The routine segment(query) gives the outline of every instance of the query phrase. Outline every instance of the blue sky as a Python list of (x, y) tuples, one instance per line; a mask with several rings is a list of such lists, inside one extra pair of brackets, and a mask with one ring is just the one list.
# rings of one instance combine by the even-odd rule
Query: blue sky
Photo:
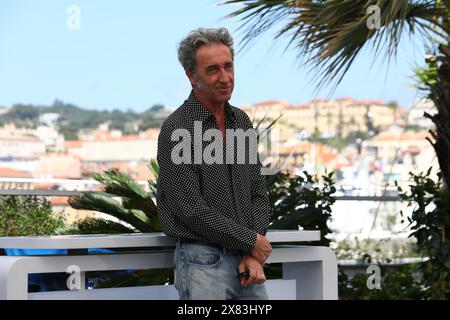
[[(238, 7), (234, 6), (217, 6), (215, 0), (174, 0), (170, 1), (136, 0), (71, 0), (42, 0), (36, 1), (14, 0), (0, 0), (0, 105), (9, 107), (16, 103), (51, 104), (55, 98), (89, 109), (130, 109), (140, 112), (157, 103), (176, 108), (188, 96), (190, 85), (177, 59), (176, 48), (180, 40), (191, 30), (198, 27), (228, 27), (234, 36), (237, 46), (243, 33), (236, 31), (239, 24), (237, 19), (229, 20), (221, 19)], [(275, 30), (271, 30), (248, 50), (236, 56), (235, 62), (236, 84), (232, 102), (236, 106), (271, 99), (279, 99), (293, 103), (306, 102), (316, 97), (314, 87), (308, 76), (308, 68), (296, 64), (296, 53), (292, 48), (283, 54), (283, 41), (273, 48), (271, 38)], [(372, 56), (366, 51), (359, 59), (332, 97), (350, 96), (356, 98), (368, 98), (398, 101), (403, 107), (409, 107), (416, 93), (411, 77), (415, 63), (422, 63), (422, 44), (406, 38), (402, 43), (397, 61), (393, 61), (387, 74), (385, 64), (377, 63), (372, 67)], [(80, 7), (81, 30), (70, 30), (67, 26), (68, 14), (67, 9), (71, 4)], [(327, 96), (328, 90), (322, 90), (317, 97), (322, 98)]]

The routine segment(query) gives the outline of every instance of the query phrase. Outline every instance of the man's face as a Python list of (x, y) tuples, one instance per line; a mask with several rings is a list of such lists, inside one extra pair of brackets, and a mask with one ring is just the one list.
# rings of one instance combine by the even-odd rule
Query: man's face
[(194, 88), (194, 91), (198, 99), (210, 102), (214, 104), (227, 102), (230, 98), (234, 88), (234, 69), (232, 57), (230, 49), (225, 45), (221, 43), (213, 43), (208, 45), (204, 45), (197, 49), (196, 56), (196, 70), (194, 74), (192, 74), (188, 71), (186, 72)]

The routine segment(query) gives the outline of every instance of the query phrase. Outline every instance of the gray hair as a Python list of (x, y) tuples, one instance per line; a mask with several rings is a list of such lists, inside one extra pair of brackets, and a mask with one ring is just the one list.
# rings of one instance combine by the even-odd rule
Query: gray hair
[(178, 48), (178, 59), (184, 69), (190, 71), (191, 73), (195, 73), (196, 65), (196, 53), (197, 49), (203, 45), (207, 45), (216, 42), (220, 42), (227, 46), (231, 52), (232, 58), (234, 61), (233, 39), (229, 32), (226, 28), (212, 29), (214, 28), (199, 28), (190, 32), (187, 37), (182, 40)]

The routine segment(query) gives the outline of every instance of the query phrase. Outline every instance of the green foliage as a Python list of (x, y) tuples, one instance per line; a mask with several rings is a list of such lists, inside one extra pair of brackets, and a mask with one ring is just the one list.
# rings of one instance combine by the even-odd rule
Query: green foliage
[(152, 173), (155, 178), (154, 180), (150, 179), (148, 182), (149, 188), (153, 197), (156, 197), (157, 188), (157, 184), (156, 181), (158, 176), (159, 178), (159, 167), (157, 161), (154, 159), (152, 159), (150, 163), (149, 167)]
[[(395, 56), (403, 34), (418, 34), (428, 42), (433, 35), (444, 39), (448, 38), (450, 27), (448, 18), (449, 6), (448, 1), (423, 1), (361, 0), (345, 1), (339, 0), (317, 1), (263, 0), (227, 0), (224, 4), (245, 4), (233, 12), (228, 17), (241, 17), (241, 27), (245, 29), (242, 48), (251, 43), (260, 36), (281, 23), (282, 27), (275, 34), (275, 40), (287, 35), (289, 40), (288, 45), (298, 50), (298, 59), (312, 67), (319, 87), (332, 84), (336, 87), (341, 81), (361, 51), (365, 48), (370, 48), (376, 58), (383, 57), (386, 61)], [(367, 9), (372, 5), (376, 5), (380, 8), (379, 27), (368, 27), (374, 14)]]
[[(87, 218), (77, 221), (75, 228), (69, 231), (84, 234), (150, 232), (160, 232), (161, 228), (157, 212), (157, 208), (151, 197), (156, 192), (156, 181), (159, 171), (156, 161), (152, 159), (149, 168), (155, 176), (155, 180), (148, 180), (150, 192), (145, 191), (131, 176), (116, 169), (108, 169), (101, 173), (92, 173), (92, 177), (103, 185), (105, 193), (84, 193), (69, 199), (69, 204), (76, 209), (99, 211), (116, 218), (119, 222), (97, 218)], [(149, 270), (135, 270), (131, 272), (106, 272), (89, 274), (92, 276), (106, 277), (106, 280), (97, 283), (95, 288), (122, 287), (140, 285), (161, 285), (173, 280), (173, 269), (151, 269)], [(119, 198), (119, 201), (113, 198)]]
[(324, 138), (320, 138), (316, 141), (318, 142), (325, 145), (338, 149), (340, 151), (341, 151), (345, 148), (350, 145), (350, 141), (349, 138), (343, 138), (339, 137), (335, 136), (337, 137)]
[(335, 201), (332, 195), (337, 190), (334, 186), (333, 173), (327, 175), (323, 175), (320, 180), (317, 175), (311, 175), (304, 171), (302, 176), (291, 176), (287, 173), (279, 172), (275, 175), (271, 176), (267, 179), (267, 185), (271, 207), (270, 229), (288, 229), (297, 230), (300, 228), (307, 230), (319, 230), (321, 233), (321, 241), (312, 243), (314, 245), (318, 245), (329, 246), (330, 240), (326, 237), (331, 231), (327, 224), (331, 217), (331, 207)]
[(417, 300), (427, 298), (427, 294), (420, 282), (420, 272), (418, 264), (409, 264), (396, 267), (389, 271), (387, 266), (378, 264), (380, 268), (381, 274), (380, 289), (375, 288), (371, 289), (367, 286), (368, 274), (364, 273), (359, 273), (355, 275), (351, 279), (343, 272), (341, 266), (339, 269), (338, 279), (339, 287), (339, 299), (344, 300)]
[(159, 112), (163, 111), (165, 107), (163, 106), (165, 105), (157, 104), (155, 105), (153, 105), (149, 110), (149, 111), (154, 112)]
[(28, 105), (19, 104), (15, 104), (8, 112), (0, 116), (0, 125), (10, 122), (14, 122), (19, 126), (28, 128), (33, 127), (37, 124), (38, 120), (39, 113), (37, 109), (32, 106)]
[(370, 136), (367, 132), (361, 131), (358, 131), (350, 133), (349, 138), (350, 138), (350, 142), (353, 142), (359, 139), (362, 140), (366, 140), (370, 138)]
[(84, 234), (103, 234), (126, 233), (132, 233), (136, 231), (128, 227), (123, 224), (112, 221), (99, 218), (93, 218), (89, 217), (77, 222), (77, 233)]
[(411, 125), (410, 123), (410, 125), (406, 125), (405, 127), (405, 131), (409, 131), (418, 132), (426, 130), (426, 128), (416, 124)]
[(164, 110), (164, 106), (160, 105), (156, 105), (142, 113), (136, 113), (130, 110), (124, 112), (119, 110), (107, 111), (87, 110), (72, 104), (68, 104), (57, 100), (50, 106), (41, 106), (18, 104), (14, 105), (7, 113), (0, 115), (0, 125), (11, 122), (20, 127), (36, 128), (39, 124), (39, 115), (46, 113), (56, 113), (60, 115), (57, 121), (58, 130), (64, 135), (66, 140), (74, 140), (78, 139), (78, 131), (82, 129), (92, 129), (96, 128), (103, 123), (108, 122), (111, 128), (121, 130), (126, 133), (132, 133), (138, 129), (143, 130), (150, 128), (158, 128), (161, 124), (161, 120), (155, 120), (154, 115)]
[[(300, 176), (294, 176), (280, 171), (276, 174), (268, 177), (266, 181), (271, 209), (271, 213), (269, 229), (288, 230), (319, 230), (321, 235), (320, 241), (316, 242), (306, 243), (309, 245), (316, 245), (329, 246), (331, 240), (327, 237), (331, 232), (328, 226), (328, 222), (331, 218), (331, 207), (335, 201), (332, 195), (336, 190), (334, 186), (333, 173), (327, 175), (323, 175), (321, 180), (317, 175), (310, 175), (306, 171)], [(278, 263), (273, 264), (266, 264), (264, 268), (267, 279), (277, 279), (282, 278), (282, 266)], [(290, 241), (290, 245), (295, 244)], [(298, 244), (306, 244), (303, 242)]]
[[(439, 45), (438, 49), (439, 55), (429, 55), (426, 57), (427, 67), (416, 70), (417, 88), (425, 93), (428, 99), (432, 101), (437, 111), (434, 115), (427, 112), (424, 113), (424, 117), (428, 118), (434, 123), (434, 128), (429, 131), (431, 137), (427, 138), (433, 147), (435, 151), (440, 168), (445, 187), (448, 187), (450, 183), (450, 125), (450, 69), (450, 38), (447, 45)], [(428, 49), (431, 51), (437, 51)]]
[(142, 121), (139, 127), (140, 131), (144, 131), (150, 128), (159, 127), (160, 123), (156, 120), (153, 114), (153, 113), (148, 112), (143, 115), (142, 116)]
[(424, 91), (429, 92), (430, 88), (437, 84), (437, 79), (438, 69), (437, 62), (435, 61), (432, 61), (428, 62), (426, 67), (421, 68), (417, 68), (415, 71), (415, 76), (418, 81), (416, 85), (418, 89)]
[(69, 204), (76, 209), (97, 211), (106, 213), (117, 218), (141, 232), (150, 232), (151, 229), (145, 216), (139, 212), (134, 210), (128, 210), (123, 207), (120, 202), (116, 200), (107, 194), (101, 193), (83, 193), (78, 196), (73, 197), (69, 199)]
[[(91, 218), (83, 220), (77, 222), (78, 230), (83, 233), (98, 233), (98, 229), (107, 230), (108, 224), (112, 227), (112, 231), (123, 230), (127, 232), (151, 232), (162, 231), (157, 213), (157, 208), (152, 198), (156, 185), (155, 181), (149, 180), (150, 192), (145, 191), (131, 176), (116, 169), (109, 169), (101, 173), (92, 173), (92, 177), (103, 185), (105, 193), (82, 193), (69, 199), (69, 204), (76, 209), (97, 211), (102, 212), (120, 220), (124, 224), (108, 222)], [(157, 179), (157, 162), (153, 160), (148, 166)], [(121, 201), (116, 200), (117, 196)]]
[(62, 134), (67, 141), (73, 141), (78, 140), (78, 129), (76, 126), (67, 124), (61, 124), (58, 129), (58, 132)]
[(397, 186), (401, 199), (414, 206), (412, 216), (408, 218), (412, 232), (410, 236), (417, 240), (417, 246), (420, 253), (423, 257), (428, 257), (428, 261), (420, 266), (423, 274), (424, 285), (431, 290), (431, 298), (436, 299), (450, 299), (450, 192), (447, 188), (442, 188), (442, 179), (440, 178), (435, 180), (431, 179), (431, 168), (425, 173), (416, 174), (410, 173), (411, 184), (409, 186), (410, 191), (403, 191), (401, 187)]
[(60, 214), (53, 214), (50, 203), (46, 199), (33, 196), (7, 196), (5, 197), (0, 197), (0, 236), (5, 237), (9, 236), (50, 235), (54, 234), (65, 226), (65, 222), (64, 217)]

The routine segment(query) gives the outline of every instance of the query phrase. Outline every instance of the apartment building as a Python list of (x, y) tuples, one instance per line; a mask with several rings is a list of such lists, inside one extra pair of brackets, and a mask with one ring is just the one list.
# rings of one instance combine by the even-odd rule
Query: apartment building
[(151, 159), (156, 159), (157, 151), (157, 141), (159, 133), (159, 129), (149, 129), (134, 135), (124, 135), (118, 130), (108, 130), (107, 126), (101, 126), (95, 130), (86, 130), (80, 134), (80, 140), (76, 141), (67, 141), (64, 146), (68, 153), (79, 158), (81, 162), (81, 175), (87, 179), (92, 172), (100, 172), (111, 168), (115, 168), (127, 173), (137, 180), (148, 180), (151, 176), (150, 171), (147, 166)]
[(18, 135), (5, 132), (0, 132), (0, 158), (37, 158), (44, 154), (46, 151), (45, 143), (37, 137), (29, 135)]
[(409, 172), (412, 171), (416, 173), (426, 171), (431, 165), (435, 174), (439, 168), (433, 147), (426, 138), (431, 136), (426, 130), (417, 132), (411, 131), (406, 131), (402, 128), (398, 127), (393, 127), (388, 130), (379, 134), (371, 139), (363, 142), (361, 153), (362, 157), (369, 159), (377, 163), (381, 172), (383, 172), (383, 180), (392, 183), (396, 180), (402, 183), (406, 183), (409, 177)]
[(267, 117), (268, 119), (264, 124), (270, 123), (270, 120), (282, 115), (276, 126), (280, 130), (286, 130), (299, 131), (304, 130), (310, 134), (318, 133), (323, 137), (339, 136), (344, 137), (348, 136), (351, 132), (368, 132), (383, 128), (401, 122), (405, 115), (405, 111), (394, 104), (387, 104), (380, 100), (359, 100), (348, 98), (342, 98), (333, 100), (317, 99), (305, 104), (294, 104), (290, 105), (286, 102), (273, 100), (245, 106), (243, 108), (251, 117), (257, 120)]

